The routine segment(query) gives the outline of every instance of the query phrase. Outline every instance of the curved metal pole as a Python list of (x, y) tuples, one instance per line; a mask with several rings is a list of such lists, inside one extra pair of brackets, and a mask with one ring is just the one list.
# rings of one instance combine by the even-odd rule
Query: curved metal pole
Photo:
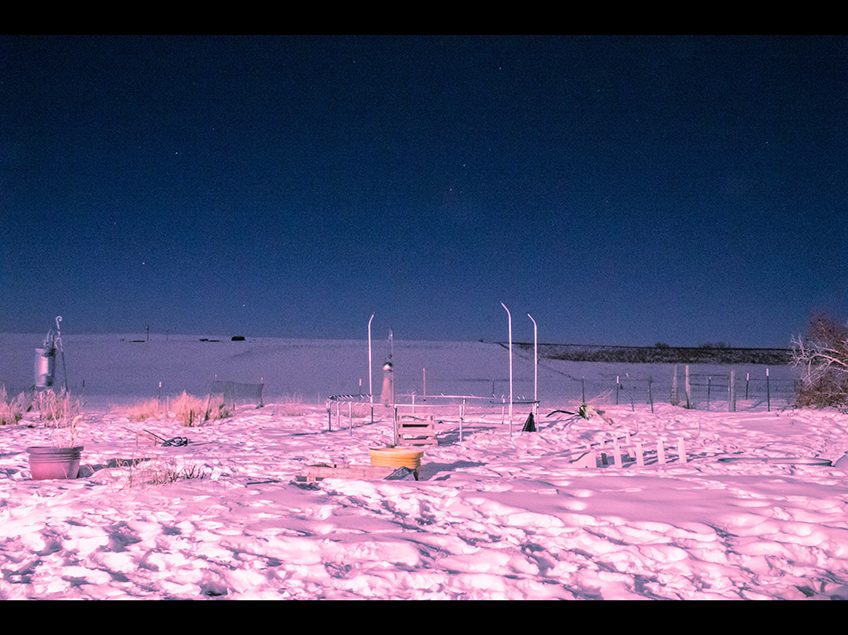
[(58, 344), (62, 362), (63, 370), (64, 389), (67, 394), (68, 391), (68, 380), (63, 343), (61, 337), (61, 329), (60, 324), (63, 319), (62, 316), (56, 316), (55, 321), (57, 334), (55, 339)]
[(531, 314), (527, 313), (528, 318), (532, 321), (534, 328), (534, 403), (533, 407), (534, 413), (534, 418), (538, 413), (538, 348), (537, 323)]
[(373, 396), (372, 373), (372, 351), (371, 324), (374, 317), (373, 312), (368, 321), (368, 351), (369, 373), (369, 397), (371, 416), (371, 423), (373, 423)]
[(512, 351), (512, 333), (511, 314), (509, 310), (502, 301), (501, 305), (508, 314), (508, 327), (509, 349), (509, 430), (511, 436), (512, 434), (513, 399), (513, 374)]

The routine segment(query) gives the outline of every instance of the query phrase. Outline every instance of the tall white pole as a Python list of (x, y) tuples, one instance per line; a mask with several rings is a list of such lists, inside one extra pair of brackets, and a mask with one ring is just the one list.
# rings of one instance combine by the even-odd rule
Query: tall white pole
[(373, 395), (372, 364), (371, 323), (374, 317), (373, 312), (368, 321), (368, 351), (369, 373), (369, 398), (371, 414), (371, 421), (373, 424)]
[(527, 316), (532, 321), (534, 328), (534, 403), (533, 407), (534, 415), (534, 419), (538, 413), (538, 347), (537, 324), (534, 318), (528, 312)]
[(512, 351), (512, 337), (511, 314), (509, 310), (502, 301), (501, 305), (508, 314), (508, 330), (509, 352), (509, 430), (511, 436), (512, 434), (513, 399), (513, 374)]

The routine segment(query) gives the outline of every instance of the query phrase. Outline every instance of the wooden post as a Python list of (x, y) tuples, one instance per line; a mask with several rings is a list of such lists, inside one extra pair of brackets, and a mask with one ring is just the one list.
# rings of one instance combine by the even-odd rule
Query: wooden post
[[(332, 410), (330, 405), (329, 404), (327, 408), (328, 420), (328, 431), (332, 431)], [(275, 407), (276, 409), (276, 404)]]
[(674, 370), (672, 382), (671, 405), (676, 406), (679, 404), (678, 379), (678, 366), (676, 363), (674, 366)]
[(636, 464), (640, 467), (644, 467), (645, 463), (644, 462), (644, 458), (643, 449), (641, 441), (635, 443), (634, 454), (635, 452)]
[(585, 389), (585, 377), (581, 377), (581, 391), (582, 401), (581, 403), (585, 404), (586, 402)]
[(629, 376), (629, 373), (626, 373), (626, 377), (630, 384), (630, 390), (631, 412), (635, 412), (634, 390), (634, 386), (633, 382)]
[(615, 402), (617, 406), (619, 404), (620, 382), (620, 376), (616, 375), (616, 398)]
[(684, 389), (686, 401), (686, 408), (690, 410), (693, 406), (691, 395), (691, 388), (689, 376), (689, 366), (687, 363), (684, 367)]
[(747, 401), (749, 398), (749, 387), (750, 373), (746, 372), (745, 394), (745, 400)]
[(684, 439), (681, 437), (678, 441), (678, 461), (681, 463), (687, 463), (687, 458)]
[(731, 369), (729, 375), (729, 385), (728, 389), (729, 393), (729, 412), (736, 412), (736, 402), (735, 379), (735, 370)]
[(618, 440), (616, 439), (613, 446), (614, 466), (617, 468), (622, 468), (623, 466), (621, 449), (619, 445)]
[(657, 465), (663, 465), (666, 463), (665, 450), (662, 438), (657, 440)]

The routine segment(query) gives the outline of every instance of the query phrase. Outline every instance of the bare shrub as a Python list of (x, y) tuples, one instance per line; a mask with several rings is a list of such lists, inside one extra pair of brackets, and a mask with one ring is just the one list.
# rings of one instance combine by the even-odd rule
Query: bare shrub
[(796, 395), (796, 404), (800, 406), (826, 407), (831, 406), (839, 407), (848, 405), (848, 326), (839, 324), (830, 315), (818, 314), (811, 317), (806, 335), (793, 337), (792, 342), (793, 351), (792, 362), (795, 367), (800, 368), (802, 372)]

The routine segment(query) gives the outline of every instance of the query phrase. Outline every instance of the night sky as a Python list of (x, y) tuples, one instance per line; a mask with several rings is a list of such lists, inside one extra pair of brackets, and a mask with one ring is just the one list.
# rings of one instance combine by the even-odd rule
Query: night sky
[(719, 341), (738, 346), (787, 346), (815, 309), (848, 315), (848, 37), (636, 36), (174, 36), (0, 36), (0, 332), (46, 332), (61, 313), (65, 333), (173, 333), (320, 338), (366, 338), (368, 317), (375, 312), (374, 336), (432, 340), (506, 340), (504, 302), (512, 309), (515, 340), (533, 340), (528, 311), (538, 320), (540, 342), (697, 345)]

